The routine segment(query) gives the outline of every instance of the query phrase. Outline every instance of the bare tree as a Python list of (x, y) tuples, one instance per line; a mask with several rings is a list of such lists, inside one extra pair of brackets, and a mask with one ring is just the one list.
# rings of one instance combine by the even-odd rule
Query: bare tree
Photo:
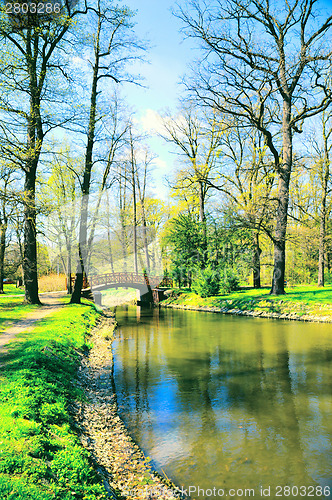
[(212, 2), (195, 0), (191, 2), (189, 8), (180, 10), (179, 14), (185, 25), (185, 31), (188, 36), (199, 39), (204, 51), (204, 57), (200, 63), (195, 65), (196, 78), (188, 84), (189, 91), (203, 104), (214, 107), (224, 113), (235, 116), (246, 124), (254, 125), (263, 135), (274, 158), (274, 165), (279, 178), (277, 215), (274, 236), (274, 267), (271, 294), (284, 294), (285, 248), (290, 183), (293, 161), (293, 133), (301, 133), (304, 120), (327, 109), (332, 101), (331, 89), (326, 79), (331, 62), (331, 40), (332, 14), (324, 15), (323, 8), (318, 12), (319, 0), (281, 0), (272, 3), (268, 0), (216, 0)]
[(148, 179), (149, 169), (155, 157), (149, 152), (148, 147), (143, 151), (144, 157), (141, 164), (136, 170), (136, 181), (138, 193), (141, 212), (142, 228), (142, 232), (145, 257), (145, 268), (148, 274), (150, 271), (150, 258), (148, 244), (149, 246), (148, 235), (147, 218), (146, 201), (147, 181)]
[(269, 238), (273, 239), (272, 232), (272, 224), (274, 220), (276, 210), (274, 197), (275, 185), (275, 174), (272, 166), (273, 162), (267, 153), (267, 148), (264, 143), (262, 134), (254, 129), (244, 129), (233, 119), (226, 127), (221, 139), (221, 155), (222, 159), (218, 177), (218, 184), (213, 186), (226, 195), (230, 201), (234, 211), (233, 217), (237, 225), (250, 229), (252, 233), (252, 243), (253, 255), (252, 259), (253, 277), (253, 284), (255, 288), (261, 288), (261, 258), (260, 237), (261, 233), (265, 232)]
[(163, 121), (163, 126), (165, 130), (161, 135), (166, 141), (176, 146), (176, 151), (180, 156), (184, 164), (184, 166), (178, 174), (176, 183), (173, 185), (173, 189), (182, 190), (192, 189), (198, 197), (199, 209), (199, 219), (203, 229), (203, 243), (206, 248), (206, 203), (209, 191), (213, 185), (213, 181), (217, 174), (216, 168), (220, 161), (218, 157), (220, 145), (220, 139), (222, 132), (216, 113), (202, 113), (198, 114), (193, 108), (193, 103), (189, 103), (183, 107), (177, 117), (173, 117), (169, 115), (164, 116)]
[(132, 191), (133, 211), (132, 215), (133, 217), (133, 247), (134, 267), (134, 271), (137, 275), (138, 271), (138, 258), (137, 235), (137, 207), (136, 184), (136, 177), (137, 165), (135, 156), (134, 151), (134, 142), (132, 134), (132, 128), (130, 128), (129, 133), (130, 158), (129, 161), (131, 178), (130, 179)]
[(68, 294), (72, 294), (71, 276), (75, 236), (77, 225), (76, 205), (78, 201), (78, 188), (76, 179), (79, 168), (80, 160), (73, 157), (68, 147), (65, 147), (53, 154), (51, 165), (52, 171), (46, 187), (43, 191), (45, 198), (45, 205), (48, 205), (51, 213), (47, 220), (47, 238), (55, 244), (66, 273), (67, 289)]
[(312, 140), (312, 144), (314, 151), (314, 164), (312, 168), (314, 176), (318, 179), (318, 193), (320, 198), (319, 205), (319, 246), (318, 269), (318, 286), (323, 287), (325, 281), (324, 277), (325, 273), (326, 248), (327, 232), (328, 208), (331, 202), (330, 198), (331, 190), (331, 171), (330, 167), (331, 159), (330, 159), (332, 148), (332, 116), (330, 110), (322, 112), (320, 125), (315, 132), (316, 137)]
[(137, 41), (132, 32), (132, 12), (125, 7), (120, 8), (116, 5), (108, 5), (99, 0), (90, 9), (92, 17), (91, 24), (93, 31), (93, 59), (90, 63), (92, 68), (92, 78), (91, 82), (89, 116), (84, 169), (81, 183), (82, 199), (80, 215), (79, 241), (78, 248), (78, 261), (74, 288), (70, 303), (80, 303), (83, 284), (83, 275), (88, 271), (86, 267), (88, 262), (88, 230), (89, 198), (91, 187), (92, 173), (95, 161), (93, 154), (97, 139), (96, 135), (98, 123), (102, 120), (102, 114), (98, 108), (98, 99), (101, 93), (101, 82), (106, 80), (117, 83), (130, 79), (132, 82), (132, 78), (124, 73), (124, 64), (137, 58), (136, 53), (143, 48)]

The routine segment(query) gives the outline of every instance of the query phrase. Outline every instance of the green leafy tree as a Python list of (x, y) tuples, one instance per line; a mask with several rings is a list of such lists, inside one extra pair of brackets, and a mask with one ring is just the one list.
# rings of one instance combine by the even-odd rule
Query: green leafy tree
[(219, 270), (214, 269), (208, 266), (206, 268), (200, 269), (195, 270), (192, 285), (192, 290), (198, 295), (203, 298), (218, 295), (220, 287), (220, 274)]
[(202, 230), (201, 224), (194, 215), (188, 214), (180, 214), (169, 222), (167, 232), (164, 238), (164, 245), (170, 245), (171, 249), (171, 256), (172, 264), (171, 269), (174, 279), (181, 285), (186, 283), (191, 286), (193, 272), (197, 267), (201, 267), (205, 260), (204, 238)]

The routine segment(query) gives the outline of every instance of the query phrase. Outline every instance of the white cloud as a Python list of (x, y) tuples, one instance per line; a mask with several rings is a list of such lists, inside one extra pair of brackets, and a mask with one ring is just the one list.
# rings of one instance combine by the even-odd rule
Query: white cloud
[(154, 110), (149, 108), (145, 110), (145, 114), (141, 117), (140, 121), (142, 128), (143, 126), (144, 131), (152, 133), (163, 133), (164, 131), (163, 120), (160, 114)]
[(165, 172), (165, 173), (169, 171), (169, 167), (166, 161), (159, 157), (156, 157), (153, 162), (156, 167), (157, 167), (159, 172), (161, 171)]

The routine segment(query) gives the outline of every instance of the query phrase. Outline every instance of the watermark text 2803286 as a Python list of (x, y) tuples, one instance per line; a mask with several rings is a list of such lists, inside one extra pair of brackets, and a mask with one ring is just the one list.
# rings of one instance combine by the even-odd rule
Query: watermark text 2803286
[(6, 14), (13, 15), (36, 14), (59, 14), (61, 11), (61, 4), (58, 2), (52, 2), (48, 1), (47, 3), (45, 2), (7, 2), (5, 5), (5, 10)]
[(233, 488), (227, 489), (212, 487), (207, 489), (192, 485), (185, 488), (177, 488), (183, 498), (191, 497), (193, 494), (195, 498), (203, 497), (206, 498), (233, 498), (231, 497), (242, 498), (256, 497), (263, 498), (267, 497), (274, 498), (279, 497), (283, 499), (288, 498), (314, 498), (322, 500), (325, 498), (330, 498), (331, 490), (330, 486), (321, 486), (317, 485), (313, 486), (273, 486), (262, 486), (255, 490), (254, 488)]
[(43, 22), (48, 21), (61, 15), (69, 15), (78, 0), (68, 0), (64, 2), (61, 0), (0, 0), (3, 6), (2, 10), (8, 17), (12, 24), (13, 28), (23, 29), (35, 26), (40, 26)]

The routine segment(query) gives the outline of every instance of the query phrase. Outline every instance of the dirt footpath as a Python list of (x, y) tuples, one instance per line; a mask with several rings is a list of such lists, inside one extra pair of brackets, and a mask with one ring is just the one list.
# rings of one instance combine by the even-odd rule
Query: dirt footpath
[(63, 306), (63, 302), (60, 300), (65, 296), (64, 292), (53, 292), (49, 293), (40, 293), (40, 299), (43, 305), (39, 307), (20, 320), (15, 321), (13, 325), (2, 330), (0, 330), (0, 353), (4, 353), (5, 351), (4, 347), (16, 337), (23, 333), (27, 333), (33, 330), (36, 322), (45, 317), (50, 315)]

